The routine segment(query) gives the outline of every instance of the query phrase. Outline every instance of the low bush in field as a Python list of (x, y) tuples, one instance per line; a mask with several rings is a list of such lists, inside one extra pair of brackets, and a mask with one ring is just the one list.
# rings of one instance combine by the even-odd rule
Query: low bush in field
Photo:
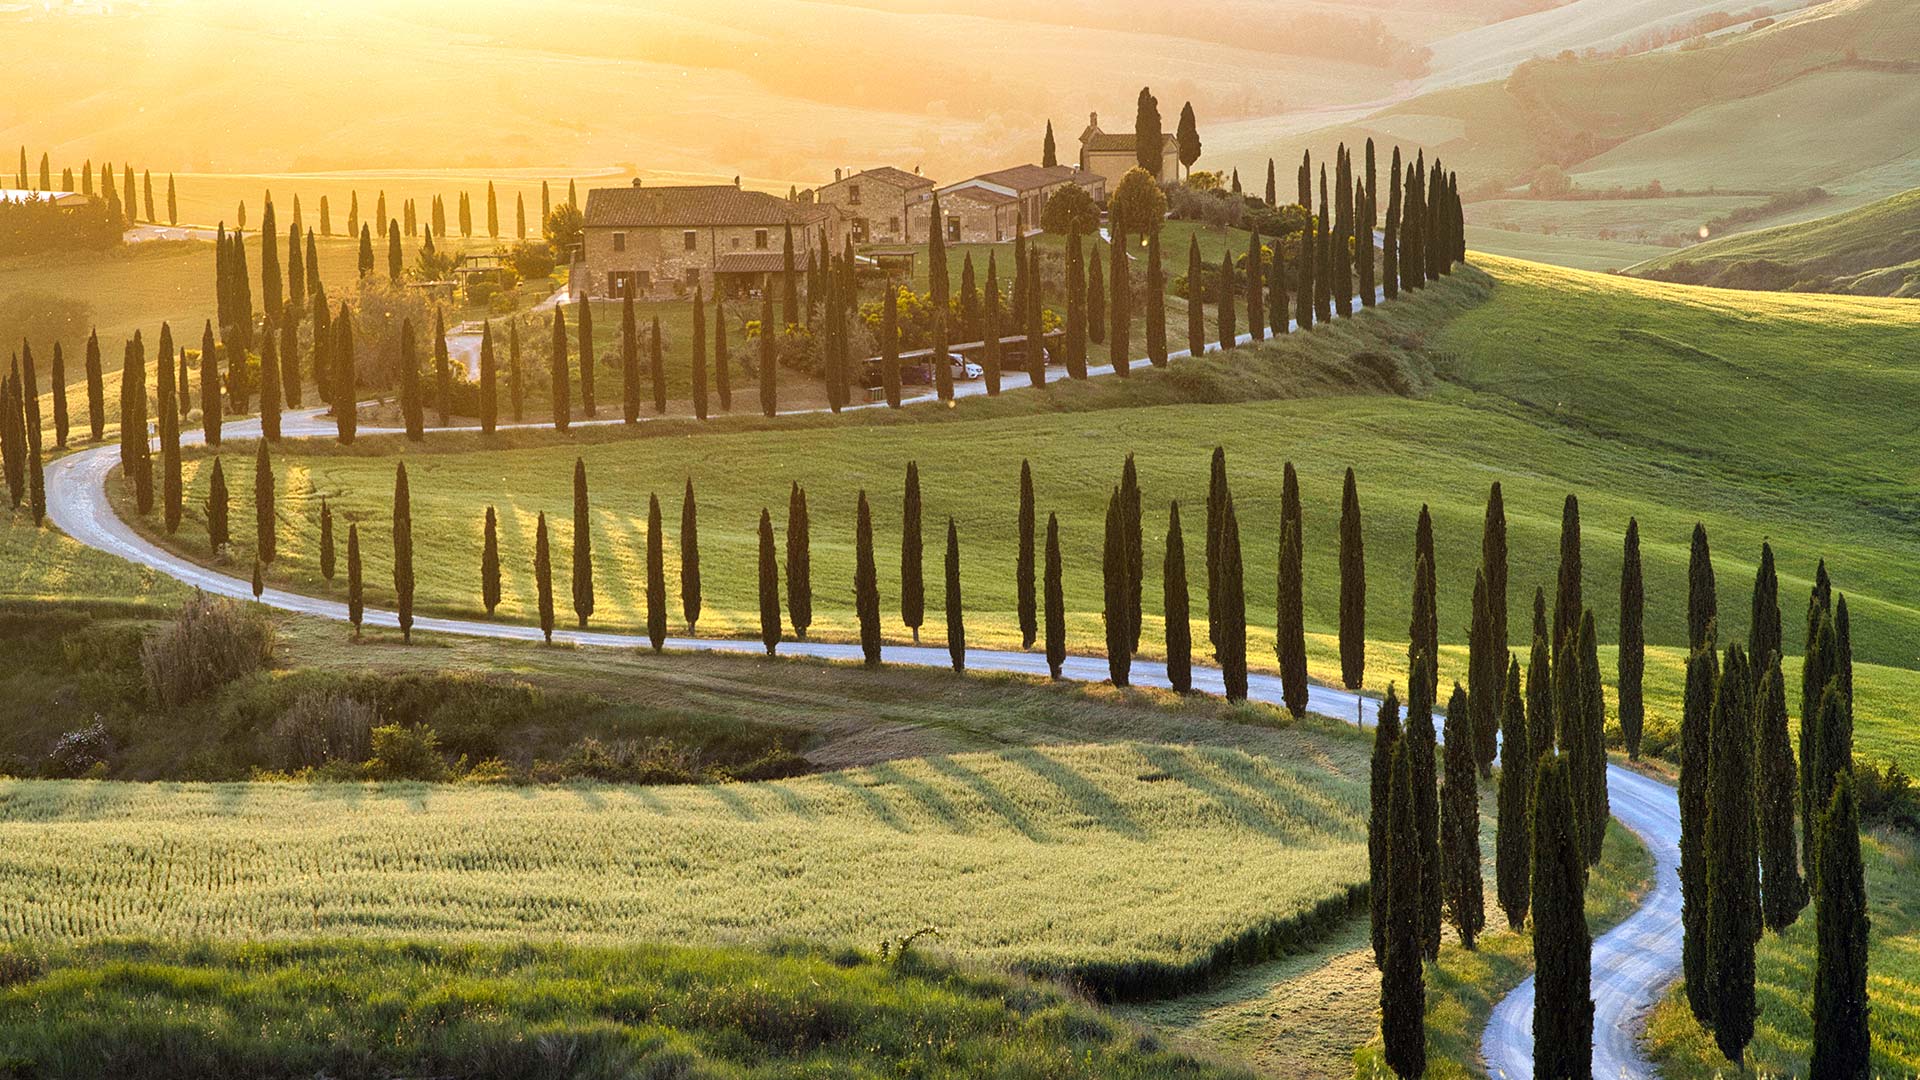
[(155, 704), (169, 708), (195, 699), (209, 691), (270, 663), (275, 643), (275, 628), (264, 610), (227, 599), (217, 599), (198, 592), (185, 603), (174, 622), (148, 638), (141, 647), (141, 663), (148, 692)]
[(328, 690), (316, 690), (302, 694), (273, 725), (273, 737), (279, 745), (281, 767), (292, 769), (316, 767), (335, 761), (359, 762), (368, 756), (377, 715), (372, 705), (348, 695)]

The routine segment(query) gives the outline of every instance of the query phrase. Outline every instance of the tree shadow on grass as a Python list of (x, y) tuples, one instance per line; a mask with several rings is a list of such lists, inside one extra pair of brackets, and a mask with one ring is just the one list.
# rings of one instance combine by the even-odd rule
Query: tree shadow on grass
[(1033, 748), (1022, 747), (1005, 751), (1000, 755), (1003, 760), (1023, 768), (1051, 784), (1069, 799), (1079, 811), (1098, 824), (1136, 840), (1148, 839), (1148, 834), (1115, 799), (1095, 783), (1061, 762)]
[(923, 759), (928, 766), (971, 790), (1011, 827), (1029, 840), (1038, 843), (1050, 843), (1051, 839), (1012, 799), (974, 770), (945, 755), (937, 755)]
[(944, 795), (930, 784), (905, 772), (892, 762), (881, 762), (868, 767), (868, 773), (880, 782), (898, 786), (917, 800), (954, 832), (969, 833), (973, 831), (973, 823)]
[(860, 782), (846, 772), (833, 772), (819, 777), (820, 782), (840, 789), (852, 795), (865, 804), (879, 822), (896, 831), (904, 833), (912, 831), (900, 817), (886, 797), (869, 786)]

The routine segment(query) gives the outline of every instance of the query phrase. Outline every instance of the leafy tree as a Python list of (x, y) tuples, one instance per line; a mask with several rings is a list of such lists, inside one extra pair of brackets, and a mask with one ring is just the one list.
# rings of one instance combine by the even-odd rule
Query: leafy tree
[(1097, 232), (1099, 226), (1100, 208), (1096, 205), (1087, 189), (1077, 184), (1068, 184), (1048, 196), (1042, 211), (1040, 225), (1047, 233), (1064, 236), (1083, 236)]
[(535, 553), (535, 575), (539, 623), (545, 640), (551, 643), (555, 620), (554, 599), (553, 595), (550, 544), (545, 516), (542, 511), (537, 518)]
[(946, 550), (944, 598), (947, 627), (947, 643), (953, 671), (962, 672), (965, 668), (966, 643), (964, 625), (963, 600), (961, 588), (959, 544), (955, 519), (949, 516)]
[(1544, 1080), (1577, 1080), (1591, 1076), (1593, 1005), (1591, 994), (1591, 937), (1584, 910), (1586, 870), (1575, 812), (1571, 771), (1563, 756), (1549, 753), (1541, 756), (1535, 776), (1532, 856), (1533, 940), (1536, 983), (1533, 1022), (1536, 1076)]
[[(354, 635), (357, 640), (360, 635), (364, 612), (362, 565), (357, 523), (349, 523), (347, 552), (348, 574), (348, 609), (350, 621), (354, 627)], [(540, 535), (544, 542), (544, 528)]]
[(580, 626), (583, 630), (595, 608), (591, 547), (590, 512), (587, 479), (583, 460), (577, 457), (573, 478), (573, 499), (572, 592), (575, 612)]
[(1453, 926), (1464, 947), (1472, 951), (1475, 938), (1485, 924), (1479, 827), (1478, 768), (1475, 733), (1467, 694), (1456, 681), (1447, 711), (1444, 754), (1445, 778), (1441, 802), (1443, 900), (1448, 923)]
[(1170, 687), (1177, 693), (1187, 693), (1192, 688), (1190, 607), (1183, 540), (1178, 505), (1177, 501), (1170, 503), (1169, 521), (1163, 565), (1163, 603), (1167, 672)]
[[(1167, 208), (1166, 197), (1153, 174), (1139, 167), (1125, 173), (1109, 198), (1109, 222), (1115, 232), (1141, 236), (1159, 230), (1164, 222)], [(1120, 291), (1117, 280), (1113, 291), (1117, 296)]]
[(791, 488), (786, 530), (788, 607), (796, 638), (805, 640), (812, 616), (810, 541), (810, 518), (805, 490), (795, 481)]
[(1030, 463), (1023, 458), (1020, 475), (1017, 518), (1016, 583), (1016, 609), (1023, 640), (1022, 649), (1031, 649), (1038, 633), (1035, 590), (1035, 560), (1036, 518), (1035, 498)]
[(646, 579), (646, 616), (647, 634), (653, 651), (659, 653), (663, 649), (667, 627), (667, 607), (664, 565), (664, 545), (661, 509), (657, 493), (650, 493), (647, 532)]
[(696, 498), (690, 477), (684, 486), (681, 519), (681, 593), (682, 609), (689, 635), (693, 635), (702, 607), (702, 588)]
[(1730, 644), (1717, 689), (1712, 723), (1708, 786), (1710, 797), (1706, 842), (1707, 920), (1707, 982), (1689, 985), (1689, 996), (1705, 996), (1716, 1042), (1727, 1059), (1739, 1064), (1752, 1037), (1756, 1014), (1754, 946), (1762, 930), (1755, 835), (1755, 784), (1752, 678), (1743, 648)]
[(1644, 594), (1637, 519), (1630, 518), (1624, 542), (1619, 604), (1620, 620), (1618, 655), (1618, 696), (1621, 731), (1630, 760), (1638, 760), (1644, 724), (1643, 683), (1644, 661)]
[(1810, 1080), (1861, 1080), (1869, 1075), (1871, 1044), (1867, 987), (1870, 923), (1860, 847), (1857, 803), (1852, 773), (1841, 772), (1815, 830), (1820, 843), (1815, 905), (1816, 947), (1812, 1011), (1814, 1038), (1808, 1073)]
[(1424, 1010), (1425, 1002), (1422, 931), (1425, 886), (1435, 865), (1427, 856), (1419, 822), (1418, 747), (1401, 738), (1393, 747), (1391, 794), (1388, 800), (1388, 854), (1385, 880), (1376, 880), (1376, 887), (1387, 893), (1381, 988), (1382, 1037), (1387, 1065), (1399, 1077), (1417, 1078), (1426, 1071)]
[(1503, 698), (1502, 736), (1504, 753), (1497, 798), (1496, 853), (1496, 895), (1512, 930), (1519, 931), (1525, 924), (1530, 902), (1530, 880), (1529, 845), (1531, 828), (1530, 799), (1534, 759), (1522, 697), (1518, 661), (1509, 659)]
[(1157, 101), (1148, 88), (1144, 86), (1138, 96), (1135, 129), (1135, 143), (1138, 166), (1156, 182), (1163, 168), (1164, 150), (1162, 124)]
[(775, 655), (782, 631), (782, 619), (780, 607), (777, 558), (772, 525), (769, 511), (763, 507), (758, 524), (758, 591), (760, 614), (761, 641), (769, 656)]
[(919, 631), (924, 619), (924, 594), (921, 495), (917, 462), (908, 461), (903, 498), (901, 557), (901, 616), (917, 644), (919, 640)]
[[(1392, 872), (1392, 818), (1391, 803), (1395, 790), (1394, 777), (1395, 753), (1402, 736), (1401, 707), (1395, 688), (1391, 683), (1385, 696), (1378, 706), (1370, 762), (1370, 812), (1368, 818), (1368, 834), (1370, 881), (1370, 921), (1371, 941), (1376, 968), (1384, 972), (1387, 962), (1390, 898), (1394, 883)], [(1418, 891), (1418, 875), (1427, 868), (1416, 865), (1411, 888)]]
[(1056, 680), (1060, 679), (1065, 656), (1065, 620), (1061, 554), (1057, 514), (1050, 513), (1046, 536), (1044, 582), (1045, 634), (1045, 653), (1051, 677)]
[(856, 611), (865, 663), (870, 666), (879, 665), (882, 657), (877, 572), (875, 561), (871, 511), (864, 489), (859, 492), (856, 519), (856, 550), (855, 585)]
[(1304, 619), (1304, 602), (1302, 513), (1297, 475), (1291, 461), (1284, 462), (1280, 531), (1277, 597), (1276, 654), (1282, 679), (1284, 703), (1296, 720), (1305, 716), (1309, 694)]

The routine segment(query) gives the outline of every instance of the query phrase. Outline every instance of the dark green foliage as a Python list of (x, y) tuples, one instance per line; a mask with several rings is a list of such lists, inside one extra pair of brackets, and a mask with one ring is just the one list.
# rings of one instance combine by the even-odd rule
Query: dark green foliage
[(483, 547), (481, 565), (482, 600), (488, 615), (492, 616), (501, 598), (501, 585), (496, 510), (490, 505), (486, 508), (483, 531)]
[(551, 371), (551, 415), (554, 428), (559, 431), (569, 430), (571, 415), (571, 398), (567, 336), (567, 332), (563, 310), (556, 304), (552, 326), (550, 367)]
[(1270, 332), (1277, 337), (1289, 333), (1291, 316), (1286, 289), (1284, 247), (1277, 239), (1267, 264), (1267, 284), (1265, 304)]
[(1812, 999), (1813, 1046), (1808, 1073), (1810, 1080), (1863, 1080), (1870, 1075), (1870, 1039), (1868, 994), (1869, 918), (1860, 846), (1858, 814), (1852, 775), (1842, 772), (1820, 817), (1817, 892), (1815, 903), (1816, 953)]
[(1531, 817), (1529, 804), (1534, 761), (1522, 698), (1520, 669), (1517, 660), (1509, 660), (1503, 697), (1502, 736), (1503, 748), (1497, 803), (1496, 848), (1496, 895), (1512, 929), (1518, 931), (1524, 926), (1530, 906), (1530, 855)]
[(1534, 634), (1530, 650), (1526, 689), (1529, 749), (1534, 758), (1554, 750), (1557, 736), (1552, 685), (1552, 650), (1548, 641), (1544, 615), (1544, 592), (1537, 587), (1535, 596)]
[(1020, 473), (1017, 518), (1017, 546), (1015, 572), (1016, 608), (1023, 641), (1023, 650), (1032, 648), (1038, 632), (1035, 586), (1036, 512), (1033, 484), (1029, 460), (1023, 459)]
[(1236, 301), (1233, 286), (1232, 260), (1230, 254), (1223, 254), (1221, 269), (1218, 276), (1220, 282), (1217, 313), (1219, 348), (1228, 350), (1236, 347), (1238, 335), (1235, 310)]
[(1630, 518), (1625, 537), (1620, 585), (1618, 663), (1618, 703), (1621, 731), (1630, 760), (1638, 760), (1644, 723), (1643, 675), (1644, 669), (1644, 591), (1637, 519)]
[(1553, 614), (1553, 632), (1550, 641), (1556, 657), (1562, 645), (1575, 639), (1584, 608), (1582, 589), (1583, 565), (1579, 509), (1577, 497), (1570, 493), (1565, 498), (1561, 528), (1557, 586)]
[(1381, 988), (1382, 1037), (1387, 1065), (1401, 1078), (1416, 1078), (1425, 1073), (1425, 994), (1422, 941), (1426, 883), (1437, 876), (1431, 871), (1436, 865), (1427, 855), (1419, 821), (1420, 805), (1418, 770), (1419, 747), (1402, 738), (1393, 747), (1391, 795), (1388, 801), (1388, 854), (1385, 881), (1376, 879), (1375, 887), (1387, 892)]
[(1807, 888), (1799, 872), (1794, 824), (1798, 782), (1790, 737), (1781, 657), (1777, 651), (1765, 658), (1756, 701), (1757, 757), (1755, 768), (1759, 860), (1761, 877), (1763, 923), (1778, 932), (1790, 927), (1808, 902)]
[[(364, 613), (362, 562), (357, 523), (350, 523), (347, 548), (348, 592), (347, 603), (350, 621), (354, 627), (355, 638), (359, 637)], [(540, 536), (543, 546), (545, 535), (543, 527)]]
[(254, 479), (254, 503), (256, 527), (256, 560), (262, 564), (271, 564), (277, 555), (276, 534), (277, 518), (276, 514), (275, 479), (267, 443), (263, 439), (257, 445)]
[(1265, 338), (1267, 332), (1264, 288), (1266, 275), (1262, 267), (1262, 246), (1257, 225), (1250, 231), (1245, 266), (1246, 292), (1246, 311), (1252, 341), (1257, 343)]
[(1437, 735), (1433, 718), (1433, 702), (1430, 689), (1433, 685), (1432, 660), (1424, 651), (1413, 659), (1409, 674), (1409, 693), (1404, 738), (1412, 759), (1412, 775), (1415, 787), (1415, 810), (1419, 836), (1422, 865), (1436, 868), (1436, 872), (1424, 875), (1421, 887), (1421, 941), (1424, 954), (1430, 959), (1438, 957), (1443, 907), (1442, 877), (1437, 871), (1441, 864), (1436, 757)]
[(658, 315), (652, 317), (649, 338), (649, 362), (652, 379), (653, 400), (655, 412), (660, 415), (666, 413), (667, 397), (667, 386), (665, 369), (662, 354), (662, 335)]
[(1579, 769), (1576, 779), (1583, 787), (1582, 804), (1587, 813), (1581, 822), (1586, 831), (1588, 865), (1598, 864), (1610, 809), (1606, 777), (1607, 759), (1606, 755), (1604, 691), (1597, 651), (1597, 634), (1591, 609), (1583, 613), (1576, 654), (1580, 667), (1581, 711), (1580, 752), (1575, 759)]
[(1066, 311), (1064, 345), (1066, 366), (1070, 378), (1086, 379), (1087, 319), (1081, 237), (1077, 231), (1068, 236), (1065, 260)]
[[(133, 486), (138, 512), (143, 516), (152, 512), (153, 490), (150, 445), (148, 439), (148, 407), (145, 352), (141, 334), (137, 330), (126, 347), (122, 373), (122, 428), (129, 432), (122, 470)], [(37, 388), (28, 384), (27, 399), (33, 402), (28, 437), (30, 452), (39, 454), (40, 430), (38, 419)], [(29, 467), (29, 482), (36, 484), (41, 482), (41, 470)]]
[[(211, 319), (204, 323), (200, 359), (200, 394), (202, 414), (203, 437), (206, 445), (218, 447), (220, 443), (222, 423), (219, 365), (219, 354)], [(342, 442), (347, 441), (348, 436), (342, 434)]]
[(682, 501), (680, 546), (681, 558), (681, 596), (682, 612), (689, 634), (693, 634), (702, 609), (702, 591), (697, 508), (694, 488), (690, 477), (685, 484)]
[(1111, 227), (1112, 241), (1109, 245), (1110, 267), (1109, 282), (1110, 286), (1109, 323), (1107, 342), (1110, 363), (1116, 375), (1130, 377), (1132, 357), (1130, 341), (1131, 317), (1131, 302), (1130, 261), (1127, 251), (1127, 237), (1118, 223)]
[(209, 537), (209, 549), (217, 555), (230, 541), (229, 522), (229, 494), (220, 457), (216, 457), (209, 486), (209, 492), (205, 513)]
[(924, 580), (921, 495), (917, 462), (910, 461), (907, 466), (903, 497), (901, 555), (901, 616), (917, 644), (924, 617)]
[(990, 252), (989, 257), (984, 300), (984, 326), (985, 348), (983, 354), (983, 376), (987, 395), (998, 396), (1001, 389), (1002, 355), (1002, 338), (1005, 333), (1001, 312), (1001, 297), (995, 256)]
[(537, 521), (534, 563), (539, 623), (545, 640), (551, 643), (555, 617), (549, 536), (544, 512), (540, 512)]
[(404, 461), (396, 464), (392, 519), (393, 523), (393, 580), (399, 624), (403, 632), (403, 638), (410, 641), (415, 580), (412, 557), (411, 503), (407, 474)]
[(524, 389), (523, 372), (520, 359), (520, 346), (517, 320), (510, 320), (509, 325), (509, 353), (508, 370), (509, 396), (513, 421), (517, 423), (523, 422), (524, 406)]
[[(1437, 692), (1438, 627), (1437, 596), (1432, 528), (1429, 510), (1424, 504), (1416, 527), (1415, 562), (1413, 580), (1412, 613), (1409, 630), (1409, 667), (1410, 673), (1420, 656), (1426, 656), (1424, 697), (1431, 703)], [(1410, 685), (1410, 701), (1415, 693)]]
[(487, 320), (484, 324), (479, 356), (479, 417), (482, 434), (493, 435), (498, 421), (497, 366), (491, 335), (491, 322)]
[(1120, 506), (1121, 497), (1117, 487), (1109, 497), (1105, 521), (1102, 566), (1103, 588), (1103, 619), (1106, 636), (1106, 648), (1110, 677), (1116, 687), (1128, 686), (1131, 661), (1131, 653), (1125, 593), (1126, 579), (1126, 551)]
[(1217, 644), (1220, 637), (1220, 571), (1219, 552), (1225, 503), (1230, 496), (1225, 466), (1224, 447), (1216, 445), (1211, 457), (1209, 485), (1206, 508), (1207, 518), (1205, 560), (1209, 609), (1209, 641)]
[[(1707, 985), (1708, 972), (1707, 927), (1708, 894), (1706, 837), (1710, 792), (1711, 727), (1715, 687), (1719, 677), (1717, 661), (1711, 648), (1696, 648), (1689, 658), (1683, 702), (1679, 796), (1681, 823), (1679, 875), (1683, 901), (1683, 974), (1688, 986), (1699, 987)], [(1692, 1012), (1703, 1025), (1712, 1023), (1706, 994), (1688, 998)]]
[(575, 613), (580, 627), (584, 629), (595, 608), (591, 546), (590, 510), (587, 480), (583, 459), (577, 458), (573, 478), (573, 498), (572, 593)]
[(1105, 343), (1108, 337), (1108, 310), (1105, 274), (1099, 252), (1099, 245), (1096, 241), (1091, 251), (1087, 269), (1086, 320), (1087, 340), (1094, 343)]
[(667, 605), (664, 566), (664, 543), (660, 502), (656, 493), (650, 493), (647, 528), (646, 571), (646, 582), (645, 586), (647, 635), (653, 651), (657, 653), (663, 650), (667, 628)]
[(323, 497), (320, 515), (319, 566), (324, 580), (331, 582), (335, 574), (335, 545), (332, 515), (328, 501)]
[[(1812, 752), (1811, 780), (1813, 787), (1812, 795), (1816, 806), (1827, 804), (1840, 780), (1852, 772), (1852, 737), (1849, 696), (1841, 676), (1837, 674), (1829, 680), (1817, 713), (1817, 730)], [(1816, 861), (1809, 871), (1809, 878), (1818, 892), (1825, 868)], [(1823, 850), (1824, 840), (1815, 836), (1816, 853)]]
[(623, 418), (627, 424), (636, 423), (639, 409), (639, 377), (638, 338), (632, 290), (624, 290), (622, 302), (621, 335), (621, 355)]
[(692, 325), (691, 382), (695, 414), (698, 419), (706, 420), (708, 413), (706, 342), (705, 337), (705, 311), (703, 293), (697, 285), (694, 300)]
[(1042, 328), (1042, 301), (1040, 285), (1040, 256), (1037, 247), (1029, 250), (1027, 257), (1027, 269), (1022, 277), (1035, 284), (1026, 290), (1025, 301), (1026, 305), (1025, 316), (1028, 367), (1031, 385), (1035, 387), (1044, 387), (1047, 381), (1044, 338)]
[[(436, 306), (434, 326), (434, 347), (436, 404), (440, 426), (445, 427), (451, 424), (452, 384), (451, 362), (446, 340), (443, 311)], [(584, 320), (588, 307), (584, 302), (581, 306)]]
[[(399, 222), (390, 219), (387, 231), (387, 257), (389, 281), (396, 285), (400, 284), (403, 274), (403, 258)], [(266, 265), (273, 265), (269, 261)], [(269, 213), (271, 208), (269, 203)]]
[(1370, 761), (1370, 811), (1368, 819), (1371, 942), (1376, 967), (1384, 972), (1387, 959), (1388, 906), (1392, 888), (1391, 867), (1391, 801), (1394, 791), (1395, 750), (1401, 739), (1401, 707), (1394, 687), (1390, 685), (1378, 708)]
[(399, 402), (407, 439), (420, 442), (424, 436), (423, 408), (419, 383), (418, 361), (414, 333), (410, 320), (403, 320), (399, 353)]
[(1166, 280), (1162, 263), (1160, 232), (1156, 230), (1148, 234), (1145, 327), (1148, 357), (1153, 366), (1164, 367), (1169, 361), (1166, 328), (1165, 301)]
[(1119, 489), (1122, 539), (1124, 543), (1125, 569), (1124, 591), (1128, 621), (1128, 646), (1130, 652), (1138, 652), (1142, 623), (1142, 597), (1144, 578), (1142, 494), (1133, 455), (1129, 453), (1124, 462)]
[(888, 407), (898, 409), (902, 403), (897, 306), (898, 290), (889, 282), (883, 293), (882, 322), (880, 337), (883, 388)]
[(1157, 181), (1164, 163), (1164, 147), (1162, 123), (1156, 99), (1147, 87), (1142, 87), (1137, 100), (1135, 132), (1136, 157), (1140, 167)]
[(1192, 687), (1190, 607), (1183, 539), (1177, 501), (1170, 504), (1169, 521), (1163, 566), (1163, 605), (1168, 678), (1170, 686), (1176, 693), (1187, 693)]
[(1540, 758), (1535, 779), (1532, 860), (1533, 949), (1536, 984), (1533, 1021), (1535, 1041), (1535, 1077), (1539, 1080), (1590, 1080), (1594, 1007), (1591, 995), (1591, 939), (1584, 908), (1586, 869), (1575, 815), (1573, 778), (1564, 757), (1547, 753)]
[(1798, 749), (1802, 840), (1801, 857), (1809, 885), (1813, 883), (1813, 866), (1818, 853), (1817, 819), (1826, 800), (1823, 796), (1816, 801), (1814, 778), (1820, 734), (1821, 707), (1828, 683), (1838, 665), (1837, 650), (1833, 632), (1831, 582), (1823, 559), (1817, 567), (1815, 583), (1809, 597), (1802, 671), (1800, 726)]
[(1043, 141), (1041, 163), (1043, 167), (1053, 167), (1058, 164), (1056, 144), (1052, 125), (1050, 119), (1046, 123)]
[(1448, 706), (1444, 747), (1445, 780), (1441, 795), (1442, 880), (1445, 915), (1466, 949), (1473, 950), (1475, 937), (1485, 924), (1479, 827), (1478, 766), (1468, 696), (1456, 681)]
[(359, 276), (363, 278), (371, 273), (376, 265), (370, 229), (368, 223), (361, 223), (359, 231), (359, 252), (357, 265)]
[[(1476, 710), (1476, 727), (1483, 773), (1491, 764), (1494, 752), (1493, 734), (1501, 725), (1504, 712), (1504, 675), (1509, 657), (1508, 612), (1509, 557), (1503, 489), (1496, 480), (1491, 486), (1483, 522), (1481, 567), (1486, 583), (1487, 623), (1482, 644), (1487, 657), (1487, 673), (1482, 678), (1495, 688), (1490, 698), (1483, 697), (1477, 684), (1469, 684)], [(1371, 209), (1364, 215), (1363, 230), (1371, 229)], [(1368, 173), (1372, 175), (1370, 139)], [(1369, 256), (1362, 259), (1363, 265), (1372, 265)], [(1368, 282), (1366, 295), (1371, 296), (1371, 286)]]
[[(168, 535), (175, 534), (182, 516), (184, 496), (179, 422), (180, 416), (176, 370), (173, 358), (174, 349), (170, 326), (162, 324), (157, 370), (156, 418), (161, 451), (161, 500), (164, 526)], [(59, 351), (56, 345), (56, 362), (53, 383), (58, 389), (55, 395), (56, 404), (63, 403), (65, 396), (64, 374), (58, 365)], [(278, 438), (278, 426), (276, 421), (272, 435)], [(263, 410), (263, 426), (267, 418)]]
[(1248, 684), (1246, 640), (1246, 615), (1242, 552), (1233, 496), (1227, 494), (1222, 508), (1218, 550), (1220, 586), (1217, 602), (1219, 613), (1219, 633), (1216, 639), (1216, 659), (1222, 671), (1225, 695), (1229, 701), (1246, 700)]
[(1061, 675), (1061, 667), (1065, 658), (1065, 620), (1061, 554), (1057, 515), (1050, 512), (1046, 536), (1043, 591), (1045, 624), (1045, 651), (1051, 677), (1057, 680)]
[[(1310, 216), (1300, 232), (1300, 247), (1296, 263), (1299, 278), (1295, 300), (1295, 321), (1298, 328), (1303, 331), (1312, 329), (1315, 317), (1316, 268), (1318, 261), (1316, 250), (1316, 232), (1314, 219)], [(1308, 179), (1307, 166), (1303, 164), (1300, 176), (1300, 197), (1302, 208), (1311, 213), (1310, 183)]]
[(881, 639), (878, 586), (871, 513), (865, 490), (861, 489), (858, 499), (856, 525), (856, 561), (854, 587), (861, 643), (866, 663), (871, 666), (881, 663)]
[[(105, 419), (104, 406), (104, 377), (101, 355), (96, 331), (90, 331), (86, 347), (85, 360), (90, 438), (97, 443), (103, 439)], [(179, 389), (182, 396), (187, 392), (184, 383)]]
[(786, 531), (787, 555), (786, 568), (789, 616), (796, 637), (804, 641), (811, 622), (812, 604), (810, 558), (810, 518), (805, 490), (795, 482), (791, 488)]
[(1197, 358), (1205, 352), (1204, 300), (1199, 294), (1197, 283), (1202, 279), (1202, 262), (1195, 232), (1190, 238), (1187, 278), (1187, 299), (1188, 322), (1187, 346), (1189, 356)]
[[(579, 386), (582, 411), (587, 418), (597, 417), (597, 404), (595, 392), (595, 375), (597, 356), (594, 346), (594, 337), (591, 300), (583, 299), (579, 305), (577, 336), (580, 370)], [(701, 325), (702, 310), (696, 295), (695, 314), (696, 329)]]
[(1691, 648), (1711, 648), (1716, 636), (1717, 612), (1717, 597), (1710, 551), (1704, 525), (1696, 523), (1692, 536), (1689, 567), (1688, 624), (1688, 640)]
[(782, 618), (780, 609), (778, 564), (772, 525), (769, 510), (762, 508), (758, 528), (759, 549), (758, 554), (758, 589), (761, 641), (769, 656), (775, 655), (782, 632)]
[(1343, 685), (1350, 690), (1358, 690), (1363, 682), (1365, 663), (1365, 602), (1366, 596), (1364, 538), (1355, 475), (1350, 466), (1345, 474), (1339, 536), (1340, 602), (1339, 644)]
[(965, 668), (966, 645), (961, 583), (959, 545), (956, 521), (950, 515), (948, 524), (945, 563), (944, 599), (947, 628), (947, 642), (950, 659), (954, 672), (962, 672)]
[[(1471, 694), (1466, 731), (1472, 743), (1475, 760), (1482, 773), (1488, 775), (1497, 750), (1498, 712), (1490, 718), (1485, 714), (1497, 707), (1504, 684), (1504, 658), (1494, 659), (1490, 643), (1491, 620), (1486, 579), (1486, 567), (1477, 569), (1471, 600), (1471, 614), (1468, 627), (1468, 669)], [(1494, 725), (1490, 731), (1485, 727), (1489, 722)]]
[(1706, 842), (1707, 859), (1706, 982), (1689, 985), (1689, 997), (1702, 996), (1718, 1046), (1729, 1060), (1739, 1064), (1753, 1035), (1756, 1014), (1754, 945), (1762, 931), (1755, 833), (1755, 785), (1752, 677), (1743, 648), (1730, 644), (1718, 684), (1710, 737), (1709, 802)]
[(1305, 716), (1309, 693), (1304, 625), (1303, 540), (1302, 514), (1297, 474), (1291, 460), (1284, 463), (1277, 589), (1276, 653), (1283, 685), (1283, 700), (1290, 713), (1297, 719)]
[(714, 386), (721, 412), (731, 412), (731, 377), (725, 306), (723, 295), (716, 295), (714, 306), (714, 334), (713, 338)]

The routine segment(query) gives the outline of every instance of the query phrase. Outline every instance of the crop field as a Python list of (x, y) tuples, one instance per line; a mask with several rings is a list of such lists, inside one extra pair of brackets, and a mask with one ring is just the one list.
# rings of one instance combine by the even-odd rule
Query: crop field
[(1605, 240), (1561, 234), (1549, 235), (1536, 231), (1509, 230), (1469, 224), (1466, 230), (1468, 242), (1473, 250), (1508, 258), (1591, 271), (1613, 271), (1664, 255), (1674, 250), (1667, 247), (1620, 240)]
[(341, 936), (459, 941), (542, 937), (593, 945), (635, 940), (754, 942), (789, 936), (868, 946), (933, 926), (943, 947), (971, 957), (1078, 977), (1118, 993), (1138, 993), (1212, 968), (1224, 943), (1271, 947), (1309, 937), (1308, 928), (1341, 916), (1366, 874), (1364, 765), (1347, 774), (1231, 750), (1147, 744), (1013, 749), (888, 763), (791, 781), (668, 789), (583, 787), (554, 789), (278, 784), (205, 785), (11, 782), (1, 826), (6, 940), (56, 942), (136, 935), (257, 939)]

